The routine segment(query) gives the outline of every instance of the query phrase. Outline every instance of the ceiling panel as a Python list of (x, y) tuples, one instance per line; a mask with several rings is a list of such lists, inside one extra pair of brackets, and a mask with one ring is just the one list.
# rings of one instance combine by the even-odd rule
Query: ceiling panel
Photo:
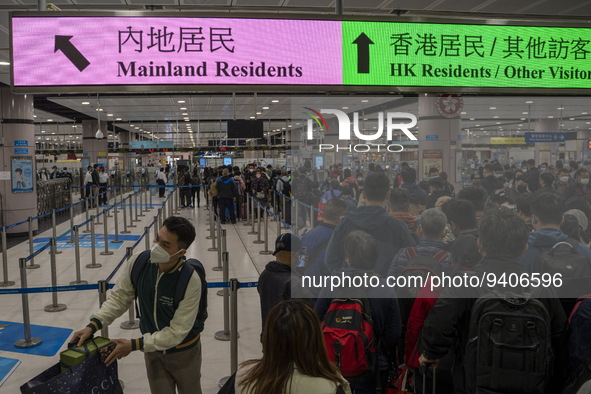
[(284, 7), (334, 7), (334, 0), (285, 0)]
[(231, 5), (232, 0), (181, 0), (180, 3), (183, 4), (191, 5), (204, 6), (227, 6)]
[(234, 0), (232, 5), (239, 6), (261, 6), (278, 7), (282, 6), (284, 0)]

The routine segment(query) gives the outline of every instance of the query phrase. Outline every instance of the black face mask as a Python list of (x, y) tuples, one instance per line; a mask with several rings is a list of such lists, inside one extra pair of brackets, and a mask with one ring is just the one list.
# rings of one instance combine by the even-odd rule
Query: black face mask
[(517, 185), (517, 190), (519, 193), (523, 193), (527, 192), (527, 187), (523, 185), (519, 185), (518, 187)]

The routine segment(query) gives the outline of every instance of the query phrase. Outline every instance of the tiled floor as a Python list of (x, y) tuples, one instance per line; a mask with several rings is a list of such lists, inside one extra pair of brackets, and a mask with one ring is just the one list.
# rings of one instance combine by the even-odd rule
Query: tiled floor
[[(230, 374), (230, 343), (215, 340), (214, 333), (223, 329), (222, 297), (216, 295), (218, 289), (209, 289), (209, 315), (202, 338), (203, 350), (202, 385), (204, 394), (217, 393), (218, 382), (221, 378)], [(53, 301), (50, 293), (30, 294), (29, 299), (31, 320), (33, 324), (79, 329), (86, 325), (89, 317), (98, 306), (98, 294), (94, 291), (59, 292), (59, 302), (67, 305), (67, 311), (52, 313), (44, 312), (44, 307)], [(230, 278), (235, 277), (242, 281), (256, 281), (260, 272), (272, 257), (259, 254), (265, 245), (252, 244), (257, 236), (247, 234), (252, 228), (239, 224), (222, 226), (227, 230), (227, 246), (230, 262), (229, 266)], [(239, 290), (239, 362), (260, 356), (259, 334), (261, 329), (258, 293), (255, 288)], [(209, 233), (206, 223), (208, 212), (202, 204), (201, 208), (182, 209), (180, 214), (193, 222), (197, 230), (197, 238), (189, 250), (188, 255), (201, 260), (206, 268), (208, 282), (221, 282), (222, 272), (210, 270), (217, 265), (217, 252), (208, 252), (211, 242), (205, 238)], [(20, 385), (57, 362), (59, 356), (43, 357), (0, 351), (0, 357), (18, 358), (23, 362), (0, 389), (0, 393), (18, 393)], [(119, 362), (120, 379), (124, 382), (126, 393), (144, 393), (149, 391), (142, 352), (134, 352)], [(108, 276), (124, 255), (126, 248), (121, 248), (109, 256), (95, 255), (102, 268), (89, 269), (84, 266), (90, 262), (91, 249), (81, 249), (82, 279), (93, 283)], [(21, 295), (0, 295), (0, 320), (23, 322)], [(67, 285), (75, 279), (74, 249), (65, 249), (57, 257), (58, 285)], [(50, 261), (48, 252), (44, 252), (34, 261), (42, 266), (38, 269), (27, 270), (29, 287), (50, 286)], [(9, 249), (9, 279), (17, 281), (16, 287), (20, 287), (18, 267), (18, 258), (28, 255), (28, 242), (23, 242)], [(109, 332), (111, 338), (131, 338), (140, 336), (139, 330), (124, 330), (119, 327), (121, 322), (127, 320), (127, 314), (111, 324)], [(144, 227), (150, 223), (157, 212), (154, 208), (132, 229), (132, 234), (140, 235)], [(274, 222), (269, 222), (269, 247), (271, 248), (278, 228)], [(58, 226), (58, 234), (63, 233), (70, 225), (66, 222)], [(84, 216), (79, 214), (74, 223), (84, 222)], [(49, 230), (35, 237), (50, 237)], [(109, 225), (112, 232), (114, 222), (110, 217)], [(140, 252), (145, 247), (142, 241), (139, 246)], [(125, 242), (124, 246), (131, 246), (133, 242)], [(102, 225), (96, 229), (102, 231)]]

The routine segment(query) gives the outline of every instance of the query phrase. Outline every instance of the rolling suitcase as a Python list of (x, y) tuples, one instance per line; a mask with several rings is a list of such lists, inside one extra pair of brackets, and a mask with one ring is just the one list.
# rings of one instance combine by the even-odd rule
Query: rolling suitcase
[[(423, 377), (423, 394), (427, 394), (427, 385), (426, 387), (427, 379), (427, 373), (430, 365), (424, 364), (421, 365), (421, 370)], [(436, 394), (436, 372), (437, 368), (435, 366), (433, 369), (432, 367), (433, 374), (432, 385), (433, 383), (432, 394)]]

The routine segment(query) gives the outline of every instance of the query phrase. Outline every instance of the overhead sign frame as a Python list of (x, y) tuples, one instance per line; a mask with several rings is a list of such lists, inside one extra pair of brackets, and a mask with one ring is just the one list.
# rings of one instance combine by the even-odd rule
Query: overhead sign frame
[[(342, 22), (341, 26), (353, 26), (357, 21), (369, 25), (374, 22), (386, 22), (398, 26), (406, 24), (427, 24), (434, 28), (443, 25), (458, 25), (481, 26), (481, 29), (502, 28), (553, 28), (560, 29), (583, 28), (589, 32), (584, 39), (591, 38), (591, 31), (583, 20), (579, 23), (530, 19), (515, 20), (497, 19), (480, 20), (464, 19), (458, 20), (450, 19), (446, 20), (430, 18), (400, 18), (395, 22), (383, 17), (365, 17), (361, 20), (354, 17), (319, 15), (247, 14), (233, 15), (214, 13), (209, 15), (186, 13), (181, 17), (176, 13), (165, 13), (131, 12), (127, 13), (115, 12), (84, 12), (80, 13), (62, 12), (57, 15), (51, 15), (51, 19), (64, 18), (176, 18), (180, 19), (197, 18), (205, 20), (218, 19), (234, 20), (243, 19), (270, 20), (299, 20), (309, 22), (327, 21), (332, 22)], [(227, 91), (239, 92), (268, 91), (285, 91), (287, 86), (290, 91), (308, 91), (312, 85), (316, 90), (336, 92), (346, 92), (357, 91), (361, 88), (369, 92), (380, 92), (387, 91), (410, 92), (503, 93), (520, 94), (542, 94), (547, 93), (573, 95), (587, 94), (591, 84), (591, 78), (587, 79), (589, 86), (580, 87), (540, 87), (533, 78), (531, 85), (519, 87), (506, 86), (500, 87), (495, 86), (453, 85), (442, 86), (431, 84), (402, 85), (395, 83), (382, 83), (378, 85), (364, 84), (362, 80), (356, 84), (345, 84), (345, 68), (341, 66), (343, 81), (339, 84), (304, 84), (300, 85), (259, 83), (245, 84), (227, 83), (223, 85)], [(10, 20), (11, 44), (11, 80), (14, 93), (57, 93), (61, 92), (74, 93), (80, 92), (113, 93), (123, 93), (144, 92), (148, 89), (153, 92), (202, 92), (219, 91), (220, 84), (158, 84), (48, 85), (14, 85), (14, 51), (13, 20), (20, 18), (49, 18), (46, 12), (12, 12)], [(357, 39), (347, 45), (347, 49), (341, 47), (343, 63), (350, 64), (345, 59), (347, 52), (355, 53), (357, 57), (356, 70), (361, 74), (372, 68), (364, 60), (371, 50), (371, 43), (360, 34)], [(67, 39), (67, 34), (54, 49), (52, 41), (52, 51), (68, 58), (76, 68), (83, 69), (87, 66), (80, 51)], [(317, 49), (307, 43), (311, 54)], [(50, 32), (51, 39), (61, 33)], [(332, 58), (326, 57), (323, 62), (330, 62)], [(371, 57), (371, 63), (379, 61)], [(51, 68), (44, 70), (50, 75)], [(346, 29), (342, 27), (343, 35)], [(48, 31), (43, 31), (46, 37)]]

